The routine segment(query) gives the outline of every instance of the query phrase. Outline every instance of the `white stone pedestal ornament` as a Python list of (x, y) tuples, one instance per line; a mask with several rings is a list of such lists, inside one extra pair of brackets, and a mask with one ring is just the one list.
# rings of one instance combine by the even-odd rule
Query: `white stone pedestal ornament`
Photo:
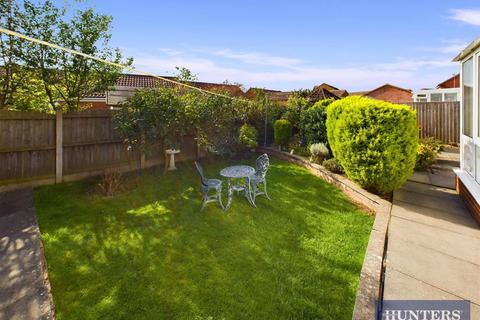
[(175, 154), (181, 153), (180, 152), (180, 150), (171, 149), (167, 149), (166, 152), (167, 156), (168, 164), (167, 170), (172, 171), (177, 169), (175, 165)]

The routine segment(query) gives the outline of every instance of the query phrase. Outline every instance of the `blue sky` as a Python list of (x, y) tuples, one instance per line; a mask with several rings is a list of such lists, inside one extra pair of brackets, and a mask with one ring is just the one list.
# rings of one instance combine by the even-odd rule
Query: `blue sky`
[(114, 17), (112, 45), (120, 47), (126, 55), (134, 56), (136, 68), (162, 75), (175, 73), (175, 66), (184, 66), (192, 70), (203, 81), (221, 82), (225, 80), (242, 83), (247, 88), (253, 86), (284, 90), (307, 88), (325, 82), (350, 91), (372, 89), (386, 82), (412, 89), (434, 86), (459, 70), (459, 65), (450, 62), (459, 51), (480, 34), (480, 2), (476, 1), (260, 1), (216, 1), (212, 0), (194, 1), (169, 0), (155, 1), (140, 0), (134, 1), (103, 0), (85, 2), (100, 11)]

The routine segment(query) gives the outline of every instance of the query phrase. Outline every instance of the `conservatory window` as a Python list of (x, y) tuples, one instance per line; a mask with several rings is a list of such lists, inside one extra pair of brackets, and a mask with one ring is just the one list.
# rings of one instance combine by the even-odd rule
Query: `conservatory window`
[(467, 136), (472, 137), (473, 127), (473, 78), (474, 80), (473, 72), (474, 74), (473, 65), (473, 59), (471, 58), (464, 62), (462, 67), (463, 95), (463, 134)]
[(441, 102), (442, 100), (442, 93), (432, 93), (430, 97), (430, 101), (433, 102)]
[(445, 93), (445, 101), (452, 102), (457, 101), (457, 93)]

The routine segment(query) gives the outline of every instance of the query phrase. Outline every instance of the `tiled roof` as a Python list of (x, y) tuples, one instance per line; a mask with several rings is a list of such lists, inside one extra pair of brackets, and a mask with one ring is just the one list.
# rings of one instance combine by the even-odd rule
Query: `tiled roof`
[[(118, 80), (116, 85), (120, 86), (138, 88), (155, 88), (162, 87), (173, 88), (177, 85), (175, 83), (157, 78), (152, 76), (129, 74), (123, 74)], [(230, 84), (223, 84), (193, 81), (191, 82), (186, 82), (190, 85), (206, 90), (218, 92), (227, 92), (234, 96), (242, 96), (244, 93), (238, 85)], [(163, 78), (176, 81), (176, 77), (165, 76), (161, 76)]]
[(322, 83), (322, 84), (315, 86), (314, 86), (313, 90), (319, 89), (321, 88), (326, 89), (330, 91), (335, 90), (340, 90), (340, 89), (331, 85), (326, 83)]
[(268, 94), (268, 99), (271, 101), (287, 101), (290, 96), (293, 93), (291, 92), (272, 92)]
[(274, 90), (262, 88), (258, 88), (252, 87), (245, 93), (245, 97), (249, 99), (256, 99), (257, 97), (257, 93), (258, 91), (262, 91), (268, 95), (269, 100), (274, 101), (287, 101), (289, 96), (291, 95), (291, 92), (283, 92), (278, 90)]
[[(157, 78), (152, 76), (141, 75), (127, 74), (123, 74), (117, 81), (116, 85), (119, 86), (139, 88), (149, 88), (164, 87), (168, 87), (172, 88), (176, 86), (174, 83)], [(168, 76), (164, 78), (169, 78)]]
[(216, 92), (226, 92), (233, 96), (244, 96), (245, 93), (242, 90), (238, 85), (228, 84), (209, 83), (205, 82), (191, 82), (190, 85), (206, 90)]
[(403, 88), (387, 83), (374, 89), (366, 92), (364, 95), (367, 95), (373, 92), (383, 88), (385, 87), (389, 87), (401, 90), (407, 92), (411, 93), (412, 91), (411, 89), (407, 89)]
[(340, 98), (348, 96), (350, 94), (346, 91), (348, 90), (329, 90), (330, 92), (334, 94), (338, 97)]
[(328, 98), (332, 98), (336, 99), (341, 98), (329, 90), (320, 86), (317, 86), (316, 88), (315, 86), (310, 95), (310, 99), (314, 101), (318, 101), (323, 100)]
[(444, 81), (440, 83), (435, 87), (439, 89), (442, 88), (456, 88), (460, 87), (460, 74), (458, 73), (456, 74)]

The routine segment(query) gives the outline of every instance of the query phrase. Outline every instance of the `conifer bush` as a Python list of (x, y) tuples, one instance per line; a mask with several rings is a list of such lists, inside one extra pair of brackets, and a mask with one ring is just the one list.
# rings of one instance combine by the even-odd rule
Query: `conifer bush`
[(274, 122), (274, 140), (277, 145), (281, 146), (285, 146), (287, 145), (292, 134), (292, 126), (290, 122), (287, 120), (281, 119)]
[(418, 143), (418, 130), (415, 111), (405, 105), (398, 105), (368, 98), (352, 96), (331, 103), (327, 109), (327, 136), (334, 156), (339, 162), (348, 177), (358, 183), (366, 189), (381, 194), (390, 192), (402, 185), (414, 170)]

